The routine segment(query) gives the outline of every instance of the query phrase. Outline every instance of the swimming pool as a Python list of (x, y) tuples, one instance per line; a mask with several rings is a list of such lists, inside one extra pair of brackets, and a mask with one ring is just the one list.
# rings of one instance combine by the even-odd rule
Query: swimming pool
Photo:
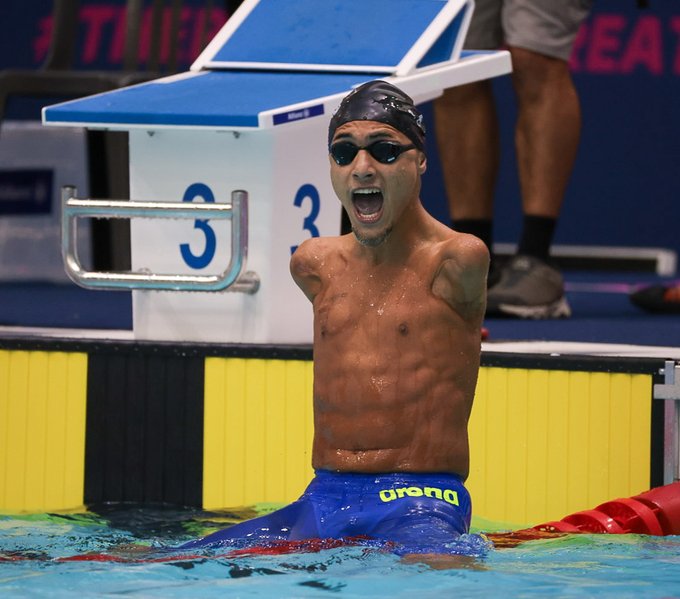
[[(230, 557), (224, 551), (168, 561), (161, 547), (177, 544), (254, 514), (250, 510), (234, 513), (124, 506), (106, 506), (94, 512), (16, 516), (0, 516), (0, 597), (106, 597), (120, 594), (129, 597), (397, 597), (565, 597), (680, 597), (680, 536), (655, 537), (640, 535), (571, 535), (528, 542), (511, 549), (492, 549), (477, 543), (477, 557), (471, 558), (456, 569), (434, 570), (422, 564), (404, 564), (396, 555), (375, 549), (359, 547), (332, 548), (315, 553)], [(114, 553), (126, 561), (59, 561), (74, 556)], [(121, 552), (120, 547), (130, 544), (150, 546), (150, 553)]]

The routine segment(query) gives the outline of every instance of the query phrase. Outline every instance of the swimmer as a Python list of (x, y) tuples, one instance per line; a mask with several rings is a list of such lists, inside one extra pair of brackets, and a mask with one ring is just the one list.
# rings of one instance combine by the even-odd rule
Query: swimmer
[(314, 436), (312, 462), (316, 475), (300, 499), (273, 513), (218, 532), (184, 547), (224, 545), (239, 541), (291, 540), (365, 536), (394, 544), (402, 554), (447, 554), (447, 547), (470, 528), (471, 502), (464, 483), (469, 471), (468, 424), (479, 368), (489, 253), (478, 238), (453, 231), (429, 215), (420, 201), (421, 178), (427, 165), (422, 117), (409, 96), (385, 81), (370, 81), (348, 94), (331, 120), (328, 135), (331, 185), (350, 218), (352, 232), (342, 236), (306, 239), (293, 255), (290, 266), (293, 279), (312, 304), (314, 317)]

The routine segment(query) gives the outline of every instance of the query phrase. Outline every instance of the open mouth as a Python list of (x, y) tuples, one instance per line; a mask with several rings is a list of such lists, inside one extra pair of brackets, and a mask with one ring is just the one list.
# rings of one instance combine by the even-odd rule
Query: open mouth
[(381, 190), (374, 188), (356, 189), (352, 195), (352, 200), (356, 216), (362, 223), (373, 223), (380, 219), (383, 209), (383, 196)]

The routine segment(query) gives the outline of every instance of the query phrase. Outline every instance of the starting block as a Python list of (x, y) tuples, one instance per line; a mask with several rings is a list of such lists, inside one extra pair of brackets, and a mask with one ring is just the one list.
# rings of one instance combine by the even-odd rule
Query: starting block
[[(309, 302), (291, 280), (288, 265), (292, 252), (306, 237), (339, 234), (342, 210), (330, 184), (326, 138), (329, 119), (349, 90), (371, 79), (384, 79), (405, 90), (418, 104), (436, 98), (444, 89), (511, 72), (510, 57), (506, 51), (461, 51), (473, 7), (470, 0), (245, 0), (192, 66), (190, 72), (44, 108), (43, 124), (129, 131), (131, 201), (83, 199), (73, 187), (64, 189), (62, 253), (68, 274), (76, 283), (91, 288), (124, 288), (133, 290), (133, 330), (137, 339), (262, 344), (306, 344), (312, 342), (312, 313)], [(132, 273), (87, 272), (80, 264), (75, 239), (79, 218), (131, 218)]]

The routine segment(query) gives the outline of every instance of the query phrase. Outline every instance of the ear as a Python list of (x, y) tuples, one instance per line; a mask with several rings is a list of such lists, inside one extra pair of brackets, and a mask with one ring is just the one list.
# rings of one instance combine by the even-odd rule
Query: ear
[(422, 152), (420, 152), (419, 160), (418, 165), (418, 171), (420, 175), (424, 174), (426, 172), (427, 168), (427, 159), (426, 155)]

